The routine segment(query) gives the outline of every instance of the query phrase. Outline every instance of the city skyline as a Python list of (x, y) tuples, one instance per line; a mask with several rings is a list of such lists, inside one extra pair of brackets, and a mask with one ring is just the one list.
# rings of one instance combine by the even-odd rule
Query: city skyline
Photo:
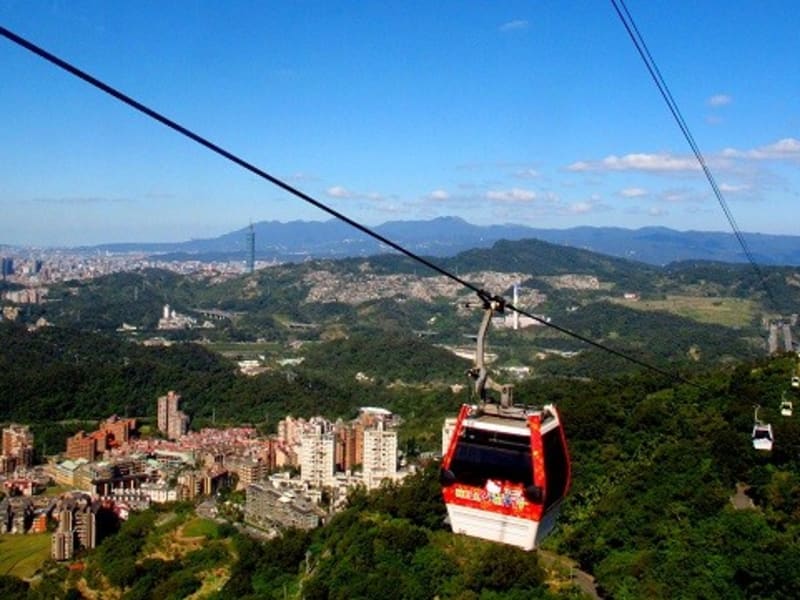
[[(338, 6), (315, 2), (212, 5), (37, 2), (32, 4), (0, 0), (0, 23), (366, 225), (455, 215), (475, 224), (512, 223), (551, 228), (598, 225), (728, 231), (728, 222), (610, 4), (454, 3)], [(51, 246), (128, 242), (178, 241), (221, 235), (251, 221), (327, 220), (328, 216), (174, 134), (3, 39), (0, 54), (7, 77), (0, 99), (5, 120), (0, 166), (0, 244)], [(800, 157), (800, 84), (790, 64), (800, 50), (794, 5), (709, 2), (701, 5), (632, 3), (628, 6), (743, 231), (796, 234), (791, 212), (796, 204)]]

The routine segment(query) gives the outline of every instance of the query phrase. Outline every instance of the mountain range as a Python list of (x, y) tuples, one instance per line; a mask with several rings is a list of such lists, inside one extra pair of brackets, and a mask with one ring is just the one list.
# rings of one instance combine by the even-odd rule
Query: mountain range
[[(492, 246), (498, 240), (536, 239), (655, 265), (662, 265), (685, 260), (704, 260), (735, 263), (747, 262), (747, 258), (734, 234), (721, 232), (678, 231), (662, 227), (647, 227), (635, 230), (615, 227), (578, 227), (566, 229), (542, 229), (512, 224), (483, 226), (471, 224), (457, 217), (442, 217), (425, 221), (390, 221), (374, 227), (374, 231), (418, 254), (441, 257), (454, 255), (465, 250)], [(296, 261), (311, 258), (338, 258), (373, 255), (390, 251), (388, 247), (343, 223), (334, 219), (326, 221), (264, 221), (253, 224), (256, 258), (264, 260)], [(137, 251), (163, 255), (167, 259), (192, 258), (202, 260), (245, 258), (248, 227), (212, 238), (173, 243), (131, 243), (94, 246), (92, 250), (116, 252), (130, 252)], [(763, 265), (800, 265), (800, 236), (745, 233), (743, 236), (754, 259)]]

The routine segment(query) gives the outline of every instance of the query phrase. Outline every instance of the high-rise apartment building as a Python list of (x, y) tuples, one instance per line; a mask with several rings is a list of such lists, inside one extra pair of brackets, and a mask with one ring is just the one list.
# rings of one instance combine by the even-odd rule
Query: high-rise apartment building
[(7, 257), (3, 257), (0, 263), (0, 271), (2, 271), (2, 275), (3, 281), (8, 276), (12, 276), (15, 272), (13, 258)]
[(91, 435), (87, 435), (84, 431), (80, 431), (73, 436), (67, 438), (66, 445), (66, 457), (73, 460), (82, 458), (92, 463), (97, 457), (97, 439)]
[(253, 459), (248, 457), (234, 457), (226, 458), (225, 466), (229, 471), (237, 476), (238, 480), (237, 489), (241, 489), (245, 488), (252, 483), (259, 481), (265, 477), (269, 470), (268, 465), (262, 461)]
[(22, 449), (26, 447), (32, 447), (33, 443), (33, 436), (28, 426), (12, 424), (3, 429), (2, 436), (2, 453), (7, 456), (18, 456)]
[(281, 441), (290, 446), (295, 446), (299, 444), (301, 434), (306, 423), (304, 419), (296, 419), (290, 416), (288, 416), (278, 422), (277, 430), (278, 438)]
[(334, 428), (336, 439), (336, 456), (335, 461), (337, 470), (345, 473), (351, 471), (356, 465), (360, 465), (363, 458), (363, 428), (359, 426), (357, 427), (338, 421)]
[(369, 488), (375, 487), (384, 479), (395, 479), (397, 474), (397, 431), (386, 429), (383, 421), (378, 421), (374, 426), (364, 430), (363, 437), (363, 469), (364, 477)]
[(107, 446), (116, 446), (128, 442), (132, 433), (136, 428), (136, 419), (122, 418), (115, 415), (103, 422), (99, 430), (105, 434)]
[(33, 448), (34, 438), (28, 426), (12, 424), (2, 429), (2, 455), (9, 458), (14, 458), (14, 463), (17, 468), (22, 467), (30, 467), (33, 463)]
[(70, 497), (61, 497), (56, 503), (54, 510), (54, 517), (60, 522), (51, 539), (51, 557), (56, 560), (68, 560), (74, 557), (75, 551), (80, 548), (91, 549), (95, 548), (105, 535), (110, 534), (110, 524), (116, 521), (113, 511), (113, 503), (93, 501), (90, 496), (82, 494), (78, 496), (74, 494)]
[[(350, 475), (353, 470), (360, 470), (359, 479), (369, 488), (377, 487), (383, 479), (397, 479), (397, 433), (394, 427), (398, 420), (388, 411), (371, 407), (361, 409), (359, 418), (348, 423), (337, 421), (334, 425), (318, 416), (304, 425), (304, 431), (300, 437), (299, 460), (302, 481), (314, 486), (329, 486), (337, 483), (336, 472)], [(286, 424), (279, 428), (286, 434)]]
[(73, 512), (68, 508), (64, 508), (58, 511), (58, 515), (59, 525), (51, 540), (51, 557), (58, 561), (71, 559), (74, 552)]
[(168, 439), (178, 439), (188, 431), (189, 418), (185, 413), (179, 410), (180, 395), (173, 391), (169, 391), (167, 395), (158, 398), (157, 413), (157, 424), (160, 431), (165, 434)]
[(81, 546), (90, 549), (95, 548), (97, 544), (97, 531), (96, 512), (91, 505), (86, 508), (77, 512), (75, 516), (76, 526), (76, 535)]
[(320, 419), (310, 422), (306, 430), (301, 436), (301, 440), (299, 457), (301, 476), (302, 480), (316, 486), (328, 486), (333, 485), (335, 473), (335, 460), (336, 456), (335, 443), (336, 437), (329, 422)]

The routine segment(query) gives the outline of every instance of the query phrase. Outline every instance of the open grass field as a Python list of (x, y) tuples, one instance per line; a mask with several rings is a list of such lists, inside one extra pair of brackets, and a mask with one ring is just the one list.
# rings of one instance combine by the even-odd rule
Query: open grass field
[(211, 520), (202, 518), (195, 518), (187, 522), (183, 527), (183, 536), (191, 538), (204, 536), (209, 539), (216, 539), (219, 535), (218, 527), (217, 523)]
[(710, 297), (680, 296), (668, 296), (663, 300), (628, 300), (617, 298), (612, 300), (617, 303), (636, 310), (651, 311), (664, 311), (694, 320), (702, 323), (715, 324), (731, 327), (746, 327), (751, 325), (757, 313), (757, 305), (749, 299)]
[(46, 488), (43, 495), (49, 497), (55, 497), (59, 496), (64, 493), (68, 492), (74, 489), (74, 486), (55, 485), (51, 485)]
[(12, 575), (23, 579), (32, 577), (50, 555), (51, 541), (51, 535), (46, 533), (29, 535), (7, 534), (0, 535), (0, 575)]

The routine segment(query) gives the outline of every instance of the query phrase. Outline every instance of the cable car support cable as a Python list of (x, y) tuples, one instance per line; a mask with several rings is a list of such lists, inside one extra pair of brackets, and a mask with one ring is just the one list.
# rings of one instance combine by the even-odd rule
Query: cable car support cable
[(766, 278), (757, 263), (718, 185), (678, 106), (671, 92), (634, 21), (623, 0), (610, 0), (617, 14), (645, 65), (673, 117), (695, 156), (734, 234), (746, 257), (756, 274), (761, 285), (774, 309), (778, 311), (778, 305), (766, 282)]

